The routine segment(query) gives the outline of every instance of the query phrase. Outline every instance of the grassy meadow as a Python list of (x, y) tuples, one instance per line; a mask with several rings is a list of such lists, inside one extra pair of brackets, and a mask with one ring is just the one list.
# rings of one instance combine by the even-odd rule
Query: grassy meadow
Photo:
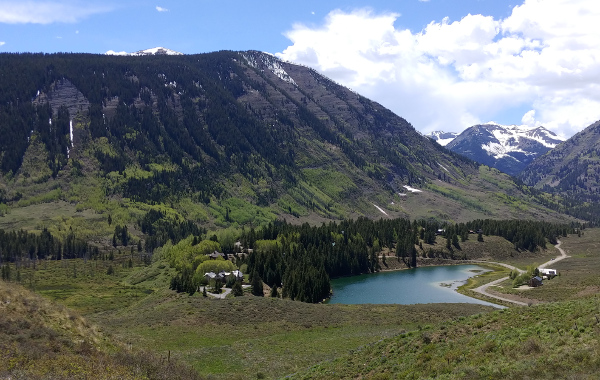
[[(190, 296), (167, 290), (172, 270), (162, 261), (146, 266), (134, 256), (132, 269), (128, 265), (130, 254), (117, 254), (113, 260), (64, 260), (60, 262), (37, 262), (36, 267), (20, 268), (21, 283), (45, 297), (75, 310), (100, 331), (116, 341), (134, 348), (147, 349), (163, 358), (168, 355), (189, 365), (201, 375), (216, 379), (235, 378), (243, 379), (264, 378), (276, 378), (301, 370), (324, 360), (331, 360), (349, 351), (400, 333), (418, 329), (425, 325), (438, 323), (447, 319), (488, 311), (493, 308), (475, 304), (445, 305), (338, 305), (308, 304), (286, 300), (251, 296), (223, 299), (204, 298), (200, 293)], [(111, 265), (115, 273), (107, 274)]]

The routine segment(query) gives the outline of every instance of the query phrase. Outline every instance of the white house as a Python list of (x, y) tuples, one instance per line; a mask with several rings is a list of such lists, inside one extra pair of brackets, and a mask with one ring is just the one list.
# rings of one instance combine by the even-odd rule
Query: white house
[(555, 276), (559, 273), (554, 269), (549, 269), (545, 268), (543, 269), (539, 269), (539, 273), (544, 275), (547, 276)]

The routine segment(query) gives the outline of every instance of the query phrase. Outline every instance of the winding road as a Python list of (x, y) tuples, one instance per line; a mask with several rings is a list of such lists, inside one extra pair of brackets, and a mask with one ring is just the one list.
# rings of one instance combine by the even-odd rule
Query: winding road
[[(483, 285), (476, 288), (472, 290), (483, 295), (496, 299), (515, 304), (522, 306), (528, 306), (528, 304), (524, 302), (513, 300), (492, 294), (488, 293), (487, 290), (490, 286), (495, 286), (500, 283), (508, 279), (510, 277), (504, 277), (499, 279)], [(557, 245), (554, 246), (559, 250), (560, 254), (557, 258), (553, 259), (542, 264), (537, 268), (541, 269), (545, 268), (549, 265), (555, 263), (564, 259), (568, 257), (565, 252), (561, 247), (560, 249), (561, 241), (557, 239)], [(504, 263), (484, 261), (474, 261), (477, 262), (495, 264), (503, 266), (512, 270), (516, 270), (523, 274), (524, 271), (513, 266)]]

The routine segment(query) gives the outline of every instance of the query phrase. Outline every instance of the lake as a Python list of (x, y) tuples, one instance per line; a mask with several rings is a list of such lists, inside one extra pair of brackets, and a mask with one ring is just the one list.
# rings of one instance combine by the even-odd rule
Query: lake
[(327, 303), (354, 304), (406, 304), (429, 303), (475, 303), (498, 307), (500, 306), (460, 294), (455, 290), (461, 285), (465, 283), (467, 279), (488, 270), (476, 265), (455, 265), (453, 266), (435, 266), (404, 270), (383, 272), (335, 279), (330, 282), (334, 293)]

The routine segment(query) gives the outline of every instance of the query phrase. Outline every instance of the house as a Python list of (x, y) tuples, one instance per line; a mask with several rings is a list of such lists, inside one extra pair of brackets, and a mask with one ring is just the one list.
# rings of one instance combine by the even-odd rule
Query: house
[(213, 280), (217, 278), (217, 274), (216, 274), (213, 272), (207, 272), (209, 273), (205, 273), (205, 279), (208, 281)]
[(216, 259), (220, 257), (223, 258), (225, 258), (225, 254), (223, 253), (217, 252), (219, 251), (215, 251), (207, 256), (211, 257), (210, 258), (210, 259)]
[(242, 280), (243, 278), (243, 274), (242, 272), (238, 270), (235, 270), (231, 272), (231, 276), (232, 274), (236, 279), (237, 280)]
[(549, 278), (551, 278), (555, 276), (557, 276), (558, 273), (557, 270), (553, 269), (549, 269), (543, 268), (545, 269), (539, 269), (539, 273)]
[(541, 286), (543, 285), (542, 278), (538, 276), (533, 276), (529, 281), (528, 285), (531, 287), (536, 287)]

